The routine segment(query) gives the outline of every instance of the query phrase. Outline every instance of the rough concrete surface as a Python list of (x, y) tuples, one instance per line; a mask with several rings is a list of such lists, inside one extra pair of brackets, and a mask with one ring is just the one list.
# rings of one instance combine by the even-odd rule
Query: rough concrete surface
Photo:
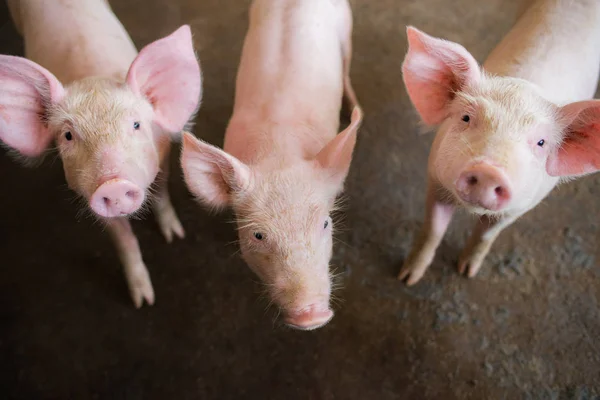
[[(430, 270), (416, 287), (408, 288), (394, 279), (422, 220), (426, 158), (433, 135), (418, 135), (417, 119), (402, 84), (400, 66), (407, 48), (405, 26), (410, 23), (432, 34), (461, 42), (481, 61), (515, 22), (529, 0), (352, 0), (355, 19), (352, 79), (366, 113), (347, 186), (345, 210), (337, 218), (343, 221), (334, 250), (333, 264), (341, 274), (335, 318), (324, 328), (311, 332), (292, 331), (275, 321), (275, 310), (267, 310), (256, 280), (237, 254), (231, 214), (211, 215), (197, 207), (181, 180), (176, 156), (172, 161), (176, 176), (171, 183), (173, 200), (189, 236), (167, 246), (152, 219), (133, 222), (156, 290), (157, 305), (137, 310), (132, 306), (118, 260), (107, 234), (90, 219), (79, 219), (72, 195), (66, 188), (60, 162), (49, 159), (39, 168), (27, 170), (0, 152), (0, 397), (19, 399), (596, 399), (600, 398), (600, 271), (599, 266), (600, 174), (563, 186), (499, 237), (479, 276), (471, 280), (458, 276), (454, 266), (471, 220), (464, 214), (453, 223)], [(186, 23), (191, 24), (204, 73), (204, 99), (194, 134), (219, 146), (232, 108), (235, 75), (247, 22), (247, 0), (113, 0), (113, 8), (140, 47)], [(22, 55), (22, 42), (1, 5), (0, 52)]]

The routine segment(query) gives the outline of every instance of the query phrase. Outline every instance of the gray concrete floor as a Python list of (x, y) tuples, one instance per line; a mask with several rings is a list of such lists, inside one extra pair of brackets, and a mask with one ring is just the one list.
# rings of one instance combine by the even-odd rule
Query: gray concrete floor
[[(259, 296), (260, 286), (236, 253), (230, 214), (208, 215), (193, 202), (181, 179), (171, 181), (173, 199), (189, 237), (167, 246), (152, 219), (134, 223), (157, 294), (157, 305), (134, 310), (114, 251), (107, 235), (90, 220), (76, 218), (77, 210), (66, 187), (60, 163), (47, 161), (37, 169), (24, 169), (2, 152), (0, 156), (0, 255), (0, 392), (5, 399), (539, 399), (600, 399), (600, 271), (598, 264), (600, 174), (564, 186), (501, 235), (477, 278), (468, 280), (457, 275), (454, 265), (471, 220), (464, 215), (454, 222), (430, 270), (418, 285), (409, 289), (394, 279), (422, 218), (426, 161), (432, 135), (418, 135), (417, 119), (402, 84), (400, 64), (406, 51), (405, 25), (412, 24), (432, 34), (461, 42), (481, 61), (514, 23), (529, 0), (352, 0), (355, 18), (353, 80), (366, 114), (347, 187), (347, 206), (342, 215), (344, 227), (335, 246), (333, 262), (343, 274), (339, 297), (343, 300), (330, 324), (312, 333), (293, 331), (280, 326)], [(247, 0), (123, 0), (112, 2), (115, 11), (140, 47), (186, 23), (192, 25), (204, 72), (204, 99), (194, 133), (219, 146), (232, 108), (234, 80), (247, 21)], [(22, 43), (1, 5), (0, 53), (22, 54)], [(176, 158), (172, 158), (176, 176), (181, 174)]]

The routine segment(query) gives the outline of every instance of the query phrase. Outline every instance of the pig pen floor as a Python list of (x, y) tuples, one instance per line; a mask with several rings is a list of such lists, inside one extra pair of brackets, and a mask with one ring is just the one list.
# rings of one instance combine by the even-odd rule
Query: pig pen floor
[[(282, 328), (260, 297), (261, 287), (236, 253), (232, 214), (208, 215), (193, 202), (180, 177), (177, 157), (173, 157), (172, 197), (188, 236), (167, 246), (151, 218), (134, 223), (157, 295), (156, 306), (133, 309), (116, 255), (107, 235), (91, 219), (77, 218), (78, 208), (64, 183), (60, 161), (47, 160), (37, 169), (25, 169), (4, 153), (0, 154), (0, 318), (0, 397), (20, 399), (564, 399), (597, 399), (600, 394), (600, 252), (600, 174), (563, 186), (499, 237), (479, 276), (471, 281), (456, 275), (455, 263), (471, 219), (464, 215), (455, 220), (430, 270), (419, 284), (409, 289), (394, 279), (422, 220), (426, 158), (433, 135), (418, 135), (417, 120), (403, 86), (400, 66), (406, 50), (405, 25), (411, 24), (439, 36), (463, 43), (480, 62), (520, 16), (528, 0), (376, 0), (354, 0), (354, 56), (352, 78), (366, 115), (347, 185), (347, 199), (332, 263), (341, 274), (335, 318), (325, 327), (310, 333)], [(204, 101), (196, 122), (195, 135), (220, 146), (232, 106), (235, 76), (247, 20), (247, 0), (114, 0), (114, 10), (140, 47), (186, 23), (191, 24), (204, 73)], [(1, 4), (1, 53), (22, 54), (22, 43)]]

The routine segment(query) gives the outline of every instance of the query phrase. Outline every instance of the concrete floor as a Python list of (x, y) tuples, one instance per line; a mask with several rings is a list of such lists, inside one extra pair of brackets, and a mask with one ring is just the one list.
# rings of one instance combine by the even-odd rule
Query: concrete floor
[[(0, 392), (3, 398), (36, 399), (563, 399), (600, 399), (600, 271), (598, 264), (600, 174), (562, 187), (499, 237), (479, 276), (470, 281), (457, 275), (454, 264), (466, 234), (469, 218), (463, 215), (452, 226), (431, 269), (417, 286), (409, 289), (394, 279), (422, 218), (426, 159), (432, 135), (417, 135), (417, 120), (402, 83), (400, 66), (406, 50), (405, 25), (412, 24), (432, 34), (461, 42), (481, 61), (517, 19), (529, 0), (352, 0), (355, 15), (353, 81), (366, 114), (347, 188), (347, 207), (343, 215), (345, 229), (335, 247), (333, 262), (343, 273), (336, 316), (325, 328), (312, 332), (291, 331), (274, 322), (275, 313), (258, 297), (259, 285), (236, 253), (230, 214), (211, 216), (201, 210), (192, 200), (181, 179), (171, 181), (173, 199), (189, 237), (167, 246), (152, 220), (134, 223), (157, 294), (157, 305), (134, 310), (110, 239), (89, 219), (76, 220), (77, 210), (66, 188), (60, 162), (46, 162), (38, 169), (25, 169), (4, 154), (0, 155), (0, 254)], [(247, 22), (247, 0), (113, 0), (113, 8), (140, 47), (186, 23), (192, 25), (204, 72), (204, 99), (195, 130), (198, 136), (219, 145), (232, 108), (235, 75)], [(0, 53), (22, 54), (22, 43), (1, 5)]]

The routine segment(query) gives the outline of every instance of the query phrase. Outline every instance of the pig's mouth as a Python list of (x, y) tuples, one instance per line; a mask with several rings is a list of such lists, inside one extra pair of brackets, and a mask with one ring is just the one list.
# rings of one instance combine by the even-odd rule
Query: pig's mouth
[(317, 329), (324, 326), (333, 318), (334, 312), (329, 307), (316, 304), (312, 304), (308, 306), (292, 312), (285, 312), (284, 322), (288, 326), (295, 329), (307, 331)]
[(469, 212), (482, 215), (502, 213), (503, 209), (494, 205), (485, 204), (481, 202), (477, 201), (468, 201), (464, 200), (459, 197), (459, 199), (462, 204)]
[(468, 213), (480, 216), (498, 216), (502, 215), (507, 211), (506, 207), (502, 207), (490, 206), (480, 202), (476, 201), (471, 201), (464, 199), (457, 193), (452, 193), (456, 204), (463, 207)]

